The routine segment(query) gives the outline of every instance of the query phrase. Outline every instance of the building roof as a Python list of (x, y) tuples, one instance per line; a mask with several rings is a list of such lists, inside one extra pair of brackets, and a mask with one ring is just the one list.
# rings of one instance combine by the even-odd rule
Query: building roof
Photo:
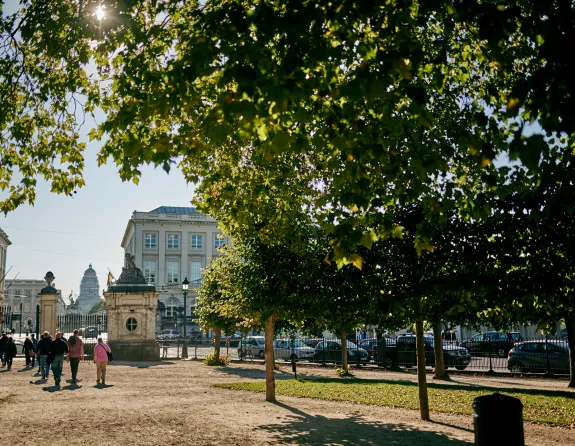
[(195, 207), (183, 207), (165, 206), (161, 206), (149, 212), (152, 213), (156, 213), (177, 214), (199, 214)]
[(8, 246), (12, 244), (8, 237), (8, 236), (0, 227), (0, 237), (4, 238)]

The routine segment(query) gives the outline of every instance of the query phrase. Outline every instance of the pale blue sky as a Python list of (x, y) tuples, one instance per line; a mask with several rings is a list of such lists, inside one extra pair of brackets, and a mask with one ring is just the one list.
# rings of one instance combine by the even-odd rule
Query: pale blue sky
[(48, 185), (42, 183), (38, 189), (35, 207), (23, 206), (4, 217), (0, 217), (0, 226), (8, 235), (12, 243), (8, 248), (7, 268), (13, 266), (6, 279), (14, 278), (18, 272), (18, 279), (41, 279), (49, 269), (54, 273), (56, 286), (62, 290), (62, 294), (67, 297), (72, 289), (77, 295), (82, 275), (91, 262), (98, 275), (101, 288), (105, 287), (108, 267), (117, 278), (123, 264), (123, 250), (120, 245), (126, 226), (133, 211), (149, 211), (162, 205), (175, 206), (190, 206), (194, 187), (187, 185), (181, 173), (175, 168), (169, 175), (161, 170), (146, 167), (142, 169), (143, 174), (138, 186), (121, 181), (113, 163), (97, 168), (96, 155), (100, 143), (90, 143), (85, 154), (86, 162), (85, 175), (86, 185), (72, 198), (50, 193)]

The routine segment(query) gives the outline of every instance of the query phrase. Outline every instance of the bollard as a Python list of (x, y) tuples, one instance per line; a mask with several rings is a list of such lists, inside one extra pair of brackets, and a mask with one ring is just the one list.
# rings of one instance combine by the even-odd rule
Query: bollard
[(291, 363), (292, 361), (292, 370), (295, 376), (296, 381), (297, 379), (297, 370), (296, 361), (294, 357), (292, 355)]
[(474, 412), (475, 446), (525, 446), (524, 437), (522, 411), (523, 405), (519, 399), (497, 393), (492, 394), (475, 398), (472, 405)]

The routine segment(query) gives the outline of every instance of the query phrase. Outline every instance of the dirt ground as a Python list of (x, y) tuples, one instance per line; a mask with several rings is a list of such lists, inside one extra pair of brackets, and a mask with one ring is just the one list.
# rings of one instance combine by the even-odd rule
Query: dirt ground
[[(263, 394), (212, 388), (211, 384), (217, 383), (264, 379), (263, 365), (249, 364), (233, 364), (224, 368), (213, 368), (194, 361), (168, 361), (158, 363), (115, 363), (109, 366), (106, 388), (96, 387), (95, 366), (88, 362), (80, 364), (80, 387), (67, 383), (60, 389), (53, 387), (53, 379), (46, 383), (28, 369), (23, 369), (23, 362), (15, 362), (11, 373), (0, 369), (0, 416), (2, 421), (3, 443), (11, 445), (126, 445), (261, 445), (281, 443), (307, 445), (456, 445), (473, 444), (473, 417), (432, 414), (433, 422), (421, 422), (418, 411), (279, 396), (276, 404), (265, 403)], [(531, 445), (575, 445), (575, 427), (571, 429), (525, 423), (526, 444)], [(465, 375), (454, 375), (452, 381), (464, 385), (476, 384), (497, 386), (566, 389), (566, 381), (512, 378), (481, 378)], [(413, 373), (383, 373), (356, 371), (356, 376), (363, 378), (394, 379), (416, 379)], [(334, 376), (333, 369), (301, 368), (297, 377)], [(277, 379), (290, 379), (292, 375), (288, 367), (284, 366), (277, 373)], [(63, 381), (70, 379), (70, 368), (65, 364)]]

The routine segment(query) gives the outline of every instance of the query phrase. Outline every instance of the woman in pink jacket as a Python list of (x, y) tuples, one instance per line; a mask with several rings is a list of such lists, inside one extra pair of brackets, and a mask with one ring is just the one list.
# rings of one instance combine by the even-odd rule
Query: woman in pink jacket
[(108, 352), (112, 352), (109, 346), (103, 342), (102, 337), (98, 338), (98, 344), (94, 348), (94, 363), (96, 364), (97, 376), (97, 385), (105, 385), (106, 372), (106, 368), (108, 361)]

